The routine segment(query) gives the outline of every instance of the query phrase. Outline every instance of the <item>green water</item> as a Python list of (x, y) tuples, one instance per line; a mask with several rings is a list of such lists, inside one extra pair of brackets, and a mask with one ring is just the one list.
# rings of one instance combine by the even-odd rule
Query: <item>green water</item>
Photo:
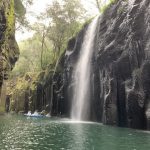
[(77, 123), (71, 122), (66, 119), (60, 119), (52, 118), (54, 119), (44, 118), (29, 118), (24, 116), (8, 115), (0, 116), (0, 150), (150, 150), (150, 132), (139, 131), (130, 129), (110, 127), (111, 126), (106, 126), (96, 123)]

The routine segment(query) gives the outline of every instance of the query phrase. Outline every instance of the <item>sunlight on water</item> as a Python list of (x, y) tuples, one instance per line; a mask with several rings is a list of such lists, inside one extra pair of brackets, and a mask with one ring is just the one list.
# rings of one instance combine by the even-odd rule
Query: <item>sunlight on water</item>
[(0, 116), (0, 150), (136, 150), (150, 150), (150, 136), (149, 132), (142, 131), (129, 129), (106, 126), (97, 123), (74, 121), (68, 119), (48, 118), (36, 118), (32, 117), (20, 116), (12, 115), (14, 116), (6, 115), (4, 116)]

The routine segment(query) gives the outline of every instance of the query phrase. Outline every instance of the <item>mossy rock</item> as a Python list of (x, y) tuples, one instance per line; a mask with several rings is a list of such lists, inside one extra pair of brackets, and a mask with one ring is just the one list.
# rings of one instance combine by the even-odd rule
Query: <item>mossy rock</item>
[(14, 6), (14, 0), (1, 0), (0, 3), (0, 37), (0, 42), (1, 60), (2, 58), (1, 67), (1, 71), (3, 71), (3, 76), (2, 79), (6, 79), (8, 78), (4, 78), (4, 75), (7, 76), (14, 66), (14, 65), (17, 60), (19, 56), (19, 49), (17, 43), (15, 39), (15, 23)]
[[(14, 5), (14, 0), (0, 0), (0, 92), (1, 94), (2, 83), (3, 85), (3, 80), (7, 80), (10, 72), (13, 68), (19, 56), (19, 49), (17, 43), (15, 39), (15, 22)], [(0, 102), (0, 112), (5, 110), (5, 105)], [(3, 99), (2, 101), (4, 101)]]

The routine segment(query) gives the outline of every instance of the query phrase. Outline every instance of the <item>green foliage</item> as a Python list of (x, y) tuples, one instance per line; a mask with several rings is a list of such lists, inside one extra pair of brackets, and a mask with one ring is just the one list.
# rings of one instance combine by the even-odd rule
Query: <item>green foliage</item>
[(32, 93), (32, 98), (29, 103), (34, 101), (36, 98), (33, 94), (36, 93), (37, 85), (36, 85), (39, 74), (37, 73), (33, 73), (29, 72), (25, 74), (24, 75), (24, 76), (19, 77), (9, 81), (8, 83), (7, 90), (7, 95), (10, 95), (10, 111), (16, 111), (16, 112), (20, 111), (24, 111), (25, 97), (25, 95), (30, 93), (30, 94)]
[[(77, 34), (83, 25), (83, 22), (88, 18), (84, 15), (85, 11), (82, 6), (79, 0), (60, 0), (53, 0), (52, 5), (48, 6), (45, 12), (38, 17), (38, 22), (31, 27), (36, 32), (32, 38), (26, 40), (19, 43), (20, 53), (19, 61), (17, 62), (15, 67), (11, 74), (12, 80), (14, 80), (15, 85), (8, 89), (8, 93), (12, 94), (11, 103), (11, 110), (15, 110), (16, 107), (18, 111), (23, 109), (25, 91), (26, 93), (29, 89), (32, 96), (36, 90), (37, 82), (41, 82), (43, 86), (48, 81), (53, 77), (54, 72), (62, 72), (62, 66), (58, 63), (66, 47), (68, 40), (73, 37)], [(15, 11), (18, 22), (23, 25), (22, 19), (25, 20), (26, 9), (23, 4), (23, 0), (15, 0)], [(88, 19), (87, 24), (93, 19)], [(41, 78), (37, 75), (41, 72)]]
[(85, 12), (80, 2), (80, 0), (62, 0), (61, 2), (58, 0), (53, 0), (52, 4), (51, 5), (47, 7), (46, 11), (39, 16), (38, 17), (38, 22), (33, 25), (32, 28), (35, 32), (34, 36), (31, 38), (27, 40), (20, 43), (19, 42), (20, 52), (20, 57), (18, 62), (17, 63), (15, 68), (12, 73), (13, 76), (23, 75), (27, 72), (39, 72), (43, 70), (46, 70), (49, 65), (51, 70), (55, 70), (55, 65), (56, 67), (57, 62), (61, 56), (63, 54), (67, 44), (68, 40), (77, 34), (77, 33), (81, 28), (83, 20), (87, 17), (84, 16)]
[(33, 0), (14, 0), (14, 2), (15, 6), (14, 4), (15, 12), (17, 26), (16, 29), (18, 30), (22, 28), (23, 27), (29, 27), (29, 22), (27, 20), (25, 14), (26, 16), (26, 10), (31, 4), (32, 6)]
[(17, 19), (22, 19), (20, 18), (25, 17), (26, 10), (24, 6), (25, 5), (23, 5), (21, 0), (14, 0), (15, 4), (15, 12)]
[[(40, 62), (41, 58), (41, 38), (42, 38), (40, 34), (35, 34), (33, 37), (27, 40), (23, 41), (19, 43), (20, 50), (20, 54), (19, 61), (17, 62), (15, 67), (13, 71), (12, 70), (12, 75), (23, 75), (27, 72), (37, 72), (41, 71), (41, 66)], [(44, 46), (43, 61), (44, 67), (46, 68), (49, 63), (53, 63), (53, 52), (51, 48), (51, 44), (50, 41), (46, 40), (45, 41), (47, 47)]]
[(65, 49), (68, 39), (72, 37), (79, 31), (81, 24), (81, 19), (83, 19), (84, 10), (79, 0), (71, 0), (73, 1), (68, 0), (64, 0), (60, 3), (61, 2), (57, 0), (53, 0), (53, 1), (52, 5), (48, 6), (46, 12), (41, 15), (45, 17), (42, 19), (49, 20), (49, 25), (45, 28), (47, 28), (46, 30), (47, 34), (45, 35), (52, 43), (54, 52), (55, 52), (56, 57), (59, 57), (62, 52), (63, 54), (63, 50)]
[(9, 72), (13, 67), (16, 60), (17, 60), (18, 56), (19, 53), (17, 44), (14, 38), (15, 28), (15, 24), (14, 7), (14, 0), (10, 0), (9, 2), (3, 1), (2, 0), (3, 7), (0, 8), (2, 12), (1, 13), (1, 25), (2, 23), (1, 32), (1, 41), (0, 39), (1, 47), (1, 63), (0, 67), (1, 73), (0, 81), (1, 83), (3, 79), (7, 79)]
[(12, 31), (12, 26), (14, 26), (14, 20), (15, 22), (14, 15), (14, 2), (15, 1), (11, 0), (11, 5), (10, 3), (11, 8), (10, 6), (9, 12), (5, 12), (7, 13), (6, 15), (8, 19), (7, 18), (7, 22), (8, 32)]
[(109, 0), (109, 2), (106, 6), (105, 4), (101, 9), (102, 14), (104, 12), (113, 4), (118, 0)]
[(95, 0), (97, 8), (98, 8), (101, 13), (105, 12), (105, 11), (109, 6), (117, 1), (118, 0), (110, 0), (106, 1), (102, 0)]

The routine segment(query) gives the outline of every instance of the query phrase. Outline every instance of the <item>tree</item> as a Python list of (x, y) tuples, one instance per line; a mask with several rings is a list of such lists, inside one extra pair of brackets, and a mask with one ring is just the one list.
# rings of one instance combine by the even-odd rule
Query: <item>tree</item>
[(49, 20), (49, 24), (47, 27), (46, 33), (48, 34), (44, 35), (51, 41), (52, 41), (54, 53), (55, 53), (56, 57), (60, 55), (63, 50), (65, 49), (68, 39), (72, 37), (76, 34), (79, 29), (81, 25), (81, 18), (82, 20), (84, 15), (83, 15), (85, 11), (82, 6), (79, 0), (71, 0), (73, 1), (68, 0), (64, 0), (60, 3), (61, 2), (57, 0), (53, 0), (53, 1), (52, 5), (49, 6), (44, 14), (41, 15), (45, 17), (44, 19), (47, 20)]
[[(52, 64), (54, 63), (53, 57), (54, 58), (52, 49), (51, 45), (53, 45), (50, 43), (52, 42), (47, 39), (45, 39), (45, 42), (43, 48), (44, 49), (43, 52), (42, 62), (43, 68), (41, 68), (41, 43), (42, 35), (41, 32), (37, 33), (31, 38), (24, 41), (18, 43), (20, 48), (20, 56), (18, 61), (15, 66), (14, 71), (13, 69), (12, 73), (14, 76), (23, 75), (27, 72), (40, 72), (41, 70), (45, 70), (48, 65), (51, 64), (54, 66), (56, 64)], [(45, 46), (46, 44), (47, 46), (47, 47)]]
[(16, 30), (18, 30), (22, 28), (23, 27), (29, 27), (29, 22), (27, 20), (25, 14), (26, 16), (26, 10), (29, 6), (33, 4), (33, 0), (14, 0), (15, 5), (13, 6), (15, 6), (15, 10), (16, 22), (17, 26), (16, 24)]
[[(76, 35), (76, 33), (80, 30), (83, 23), (86, 17), (84, 16), (85, 12), (80, 2), (80, 0), (62, 0), (60, 4), (60, 0), (53, 0), (53, 3), (49, 6), (47, 7), (46, 11), (36, 18), (39, 20), (32, 26), (32, 28), (35, 32), (34, 36), (31, 38), (27, 40), (20, 43), (19, 42), (20, 48), (20, 56), (19, 60), (16, 65), (15, 69), (13, 70), (13, 74), (16, 74), (16, 72), (20, 72), (17, 74), (24, 74), (31, 71), (34, 72), (38, 72), (46, 69), (49, 64), (50, 66), (53, 71), (55, 67), (59, 58), (64, 51), (66, 47), (67, 43), (69, 39)], [(23, 15), (24, 14), (24, 10), (23, 13), (18, 13)]]
[(80, 2), (80, 0), (71, 0), (73, 1), (67, 0), (62, 0), (60, 4), (60, 0), (53, 0), (52, 4), (48, 6), (45, 12), (38, 16), (37, 15), (38, 22), (35, 23), (32, 28), (38, 35), (41, 34), (40, 38), (41, 44), (41, 61), (40, 59), (41, 65), (41, 69), (45, 71), (47, 64), (47, 59), (46, 55), (49, 50), (47, 44), (51, 43), (51, 44), (53, 55), (51, 54), (50, 60), (51, 64), (56, 64), (57, 61), (59, 57), (64, 51), (66, 47), (66, 45), (69, 39), (74, 36), (78, 32), (81, 27), (82, 23), (85, 18), (84, 13), (85, 15), (85, 11), (82, 6)]

